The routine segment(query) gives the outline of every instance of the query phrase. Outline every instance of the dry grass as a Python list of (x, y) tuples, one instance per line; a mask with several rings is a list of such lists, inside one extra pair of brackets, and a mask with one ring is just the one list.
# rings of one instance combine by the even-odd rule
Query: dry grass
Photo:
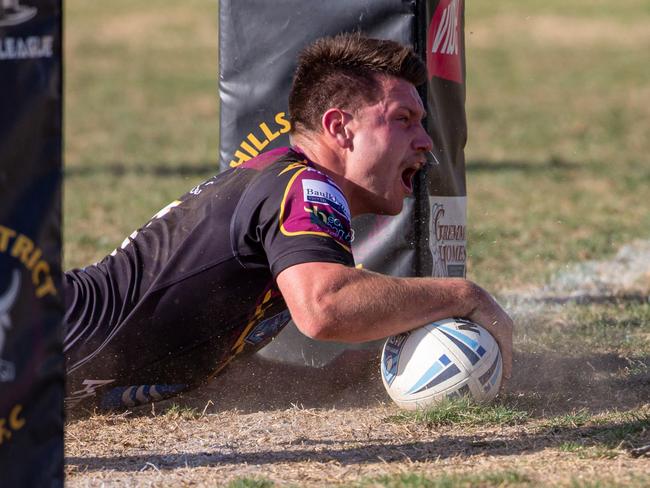
[[(397, 410), (393, 406), (377, 405), (363, 408), (332, 408), (306, 409), (297, 407), (246, 414), (233, 410), (201, 415), (193, 419), (178, 418), (173, 414), (134, 416), (98, 416), (70, 423), (67, 429), (67, 486), (81, 486), (107, 481), (114, 485), (195, 486), (223, 484), (240, 477), (262, 477), (282, 485), (309, 486), (327, 486), (357, 482), (361, 479), (405, 473), (420, 473), (432, 477), (454, 474), (475, 474), (498, 471), (513, 471), (524, 475), (536, 484), (557, 485), (575, 479), (594, 482), (612, 478), (621, 486), (638, 478), (648, 481), (647, 459), (631, 457), (625, 445), (604, 449), (597, 444), (590, 445), (589, 437), (597, 435), (597, 429), (585, 427), (548, 428), (548, 421), (539, 419), (513, 427), (439, 427), (431, 430), (422, 424), (396, 424), (387, 422), (386, 418)], [(576, 445), (580, 455), (567, 454), (566, 445)], [(650, 435), (646, 434), (636, 442), (650, 442)]]
[(466, 35), (471, 37), (470, 42), (482, 48), (502, 46), (504, 42), (512, 42), (512, 39), (523, 38), (550, 49), (568, 48), (573, 49), (587, 48), (591, 49), (596, 46), (618, 49), (627, 48), (636, 48), (640, 45), (648, 45), (650, 41), (650, 31), (645, 20), (633, 20), (623, 23), (618, 19), (588, 18), (568, 15), (534, 14), (525, 16), (511, 13), (501, 13), (490, 18), (486, 21), (473, 25)]

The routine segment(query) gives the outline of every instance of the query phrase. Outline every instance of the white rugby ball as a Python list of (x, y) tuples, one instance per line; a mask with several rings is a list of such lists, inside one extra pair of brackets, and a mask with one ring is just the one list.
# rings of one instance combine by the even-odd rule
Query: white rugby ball
[(489, 401), (497, 395), (502, 380), (502, 362), (500, 350), (494, 338), (482, 327), (466, 319), (453, 318), (438, 321), (408, 332), (387, 338), (382, 351), (381, 362), (381, 374), (384, 385), (391, 399), (400, 407), (411, 410), (427, 408), (446, 398), (469, 396), (478, 401)]

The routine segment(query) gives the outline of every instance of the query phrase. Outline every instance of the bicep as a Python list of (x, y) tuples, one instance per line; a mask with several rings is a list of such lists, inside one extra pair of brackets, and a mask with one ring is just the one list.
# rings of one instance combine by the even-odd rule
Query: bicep
[(291, 266), (280, 272), (276, 278), (277, 283), (294, 321), (300, 330), (308, 336), (313, 337), (318, 334), (314, 331), (330, 318), (326, 316), (330, 297), (344, 287), (356, 270), (342, 264), (325, 262), (309, 262)]

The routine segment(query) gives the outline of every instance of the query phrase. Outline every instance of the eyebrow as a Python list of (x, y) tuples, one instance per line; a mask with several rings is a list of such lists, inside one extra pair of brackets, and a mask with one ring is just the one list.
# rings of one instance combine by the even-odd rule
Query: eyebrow
[[(417, 115), (419, 111), (417, 112), (408, 107), (404, 105), (398, 105), (396, 110), (403, 109), (409, 112), (410, 116), (415, 116)], [(422, 109), (422, 117), (419, 119), (421, 120), (427, 117), (427, 113), (426, 110)]]

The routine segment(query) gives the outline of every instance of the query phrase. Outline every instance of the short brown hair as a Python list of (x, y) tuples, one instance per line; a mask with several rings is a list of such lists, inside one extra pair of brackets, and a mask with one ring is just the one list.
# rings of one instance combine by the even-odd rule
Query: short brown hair
[(321, 38), (303, 50), (299, 57), (289, 97), (289, 109), (292, 132), (313, 131), (320, 130), (320, 120), (324, 112), (331, 107), (349, 108), (354, 105), (377, 103), (383, 92), (377, 75), (388, 75), (404, 79), (417, 86), (427, 81), (426, 66), (413, 50), (394, 41), (369, 38), (357, 33)]

